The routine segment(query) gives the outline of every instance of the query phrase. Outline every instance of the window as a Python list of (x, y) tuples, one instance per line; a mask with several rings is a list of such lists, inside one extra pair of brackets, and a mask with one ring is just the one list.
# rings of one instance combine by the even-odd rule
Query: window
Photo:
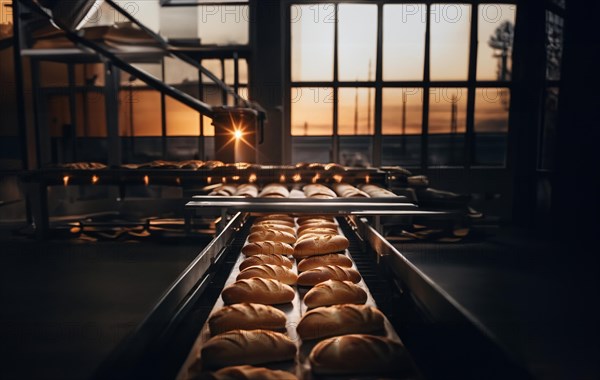
[(333, 1), (319, 4), (291, 4), (289, 10), (290, 55), (289, 78), (290, 129), (293, 161), (334, 161), (348, 165), (402, 165), (410, 167), (437, 167), (504, 166), (506, 159), (513, 43), (516, 12), (516, 4), (439, 3), (427, 4), (391, 2), (373, 4)]

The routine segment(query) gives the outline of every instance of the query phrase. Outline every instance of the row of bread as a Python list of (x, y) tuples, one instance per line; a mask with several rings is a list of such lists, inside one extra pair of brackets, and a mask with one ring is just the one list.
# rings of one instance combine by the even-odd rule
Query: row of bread
[(278, 183), (273, 183), (265, 185), (261, 188), (257, 185), (253, 183), (245, 183), (240, 185), (232, 184), (223, 184), (211, 191), (208, 195), (221, 196), (266, 197), (271, 198), (301, 198), (324, 199), (331, 199), (339, 197), (348, 198), (364, 198), (397, 197), (394, 193), (375, 184), (363, 184), (356, 187), (350, 184), (344, 183), (340, 183), (334, 184), (330, 187), (322, 184), (292, 185), (291, 188), (284, 184)]
[(295, 333), (303, 343), (321, 340), (312, 348), (308, 359), (311, 370), (317, 374), (322, 374), (393, 373), (404, 363), (405, 352), (401, 344), (383, 336), (385, 317), (376, 307), (366, 305), (367, 293), (359, 284), (362, 278), (345, 252), (350, 242), (340, 233), (336, 222), (333, 218), (308, 216), (295, 219), (287, 215), (270, 215), (258, 218), (251, 227), (247, 242), (241, 249), (245, 259), (240, 263), (236, 281), (224, 288), (221, 295), (226, 306), (214, 311), (207, 322), (212, 336), (201, 348), (200, 357), (204, 370), (215, 370), (207, 378), (221, 379), (230, 378), (257, 379), (296, 379), (295, 375), (290, 372), (254, 366), (297, 360), (297, 344), (285, 333), (287, 323), (286, 314), (276, 307), (290, 303), (296, 296), (295, 284), (310, 288), (302, 298), (307, 310), (296, 326)]
[[(244, 170), (253, 168), (258, 170), (263, 166), (256, 164), (252, 164), (244, 162), (232, 163), (226, 163), (216, 160), (209, 160), (205, 161), (199, 160), (170, 161), (166, 160), (155, 160), (150, 162), (125, 164), (120, 166), (128, 169), (185, 169), (189, 170), (208, 169), (228, 167)], [(293, 166), (298, 169), (323, 170), (337, 172), (345, 171), (346, 167), (336, 163), (320, 164), (322, 163), (299, 163)], [(108, 168), (106, 164), (95, 162), (75, 162), (71, 163), (64, 163), (57, 166), (67, 169), (84, 170), (95, 170)]]

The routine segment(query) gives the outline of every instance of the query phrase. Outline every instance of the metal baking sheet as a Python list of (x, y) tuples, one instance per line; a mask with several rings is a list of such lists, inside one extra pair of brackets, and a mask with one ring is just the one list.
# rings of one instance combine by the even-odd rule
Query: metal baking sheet
[[(310, 287), (293, 286), (296, 293), (295, 297), (291, 303), (273, 306), (284, 312), (287, 317), (287, 336), (296, 343), (298, 350), (295, 362), (268, 363), (262, 366), (272, 369), (279, 369), (294, 373), (300, 380), (330, 379), (340, 379), (340, 376), (316, 376), (312, 373), (308, 357), (312, 349), (320, 340), (315, 340), (304, 342), (297, 336), (296, 327), (301, 318), (308, 310), (302, 299)], [(201, 372), (198, 359), (203, 344), (211, 337), (207, 321), (201, 331), (177, 376), (176, 380), (189, 380)], [(234, 283), (239, 271), (239, 266), (246, 257), (240, 252), (237, 260), (224, 286)], [(401, 343), (403, 343), (389, 321), (385, 317), (385, 331), (380, 334)], [(365, 282), (362, 278), (358, 285), (362, 287), (367, 294), (367, 305), (377, 307), (376, 303)], [(211, 315), (224, 306), (223, 300), (220, 296), (211, 311)], [(404, 379), (419, 379), (418, 371), (413, 363), (414, 374)], [(347, 250), (343, 253), (352, 259), (354, 269), (358, 270), (350, 252)], [(294, 259), (293, 270), (297, 275), (297, 264)], [(339, 234), (344, 235), (342, 231), (338, 226)], [(377, 377), (360, 377), (364, 379), (376, 378)]]

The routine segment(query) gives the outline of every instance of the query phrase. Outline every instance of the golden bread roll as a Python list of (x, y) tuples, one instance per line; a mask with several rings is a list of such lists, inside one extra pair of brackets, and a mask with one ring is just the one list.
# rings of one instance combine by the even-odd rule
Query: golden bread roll
[(300, 243), (301, 241), (308, 240), (321, 237), (324, 236), (331, 236), (340, 235), (336, 232), (337, 233), (327, 232), (311, 232), (304, 234), (296, 240), (296, 244)]
[(294, 228), (288, 225), (272, 223), (259, 223), (251, 226), (250, 233), (254, 233), (254, 232), (271, 230), (278, 231), (283, 231), (289, 233), (293, 235), (296, 233)]
[(328, 254), (309, 257), (302, 260), (297, 264), (298, 271), (301, 272), (327, 265), (335, 265), (343, 267), (352, 267), (352, 260), (347, 256), (343, 254), (338, 254), (334, 253), (332, 254)]
[(271, 230), (262, 230), (251, 233), (248, 237), (248, 242), (252, 243), (256, 242), (267, 241), (283, 242), (284, 243), (293, 244), (296, 242), (296, 238), (294, 234), (287, 232), (283, 231)]
[(354, 283), (360, 282), (361, 278), (360, 274), (354, 268), (346, 268), (335, 265), (326, 265), (302, 272), (298, 277), (297, 284), (303, 286), (313, 286), (319, 283), (329, 280), (333, 280), (350, 281)]
[(268, 264), (263, 264), (249, 267), (241, 271), (236, 278), (236, 280), (247, 279), (255, 277), (265, 278), (270, 279), (274, 279), (280, 281), (285, 284), (292, 285), (297, 282), (298, 277), (293, 271), (288, 268), (284, 266)]
[(320, 307), (307, 312), (302, 318), (297, 326), (297, 330), (298, 334), (302, 340), (308, 340), (317, 339), (340, 335), (375, 332), (384, 330), (384, 315), (376, 308), (371, 306), (361, 305), (345, 304), (326, 307)]
[(375, 198), (380, 197), (397, 197), (397, 195), (389, 190), (385, 189), (373, 184), (365, 184), (361, 186), (360, 185), (360, 189), (365, 192), (371, 197)]
[(334, 223), (335, 221), (334, 217), (327, 216), (311, 215), (309, 216), (302, 216), (297, 218), (297, 223), (300, 225), (307, 223), (322, 222), (329, 222)]
[(289, 196), (289, 191), (285, 185), (279, 184), (267, 184), (269, 185), (265, 185), (258, 195), (260, 197), (273, 197), (288, 198)]
[(259, 196), (258, 195), (258, 187), (254, 184), (242, 184), (237, 187), (235, 194), (234, 192), (235, 197), (236, 196), (255, 197)]
[(303, 187), (304, 192), (308, 198), (333, 198), (337, 197), (336, 193), (332, 190), (326, 186), (319, 184), (308, 184)]
[(259, 222), (267, 220), (271, 221), (272, 220), (287, 221), (293, 223), (294, 223), (294, 219), (292, 216), (285, 214), (269, 214), (265, 215), (259, 216), (255, 219), (255, 222)]
[(205, 368), (219, 368), (227, 366), (250, 364), (258, 364), (290, 360), (294, 359), (296, 352), (296, 345), (284, 334), (272, 331), (259, 329), (257, 330), (235, 330), (214, 336), (205, 343), (201, 350), (201, 357), (202, 363)]
[(295, 296), (295, 292), (293, 288), (277, 280), (260, 278), (253, 278), (239, 280), (225, 287), (222, 292), (222, 297), (225, 304), (244, 303), (279, 304), (291, 302)]
[(330, 338), (320, 342), (314, 347), (309, 356), (312, 370), (318, 374), (328, 374), (337, 375), (350, 374), (354, 375), (359, 374), (381, 375), (386, 374), (397, 376), (411, 372), (411, 364), (408, 354), (403, 345), (388, 338), (370, 335), (352, 334)]
[(242, 247), (241, 252), (246, 256), (253, 256), (259, 254), (268, 254), (283, 255), (285, 256), (293, 254), (294, 250), (292, 246), (286, 243), (281, 242), (267, 241), (261, 241), (247, 244)]
[(236, 192), (237, 188), (235, 185), (221, 185), (209, 193), (209, 195), (226, 196), (231, 196)]
[(299, 234), (309, 229), (322, 228), (333, 229), (337, 231), (339, 226), (335, 223), (322, 221), (323, 222), (319, 222), (307, 223), (303, 224), (298, 227), (298, 234)]
[(260, 221), (255, 221), (252, 226), (259, 226), (265, 224), (269, 224), (284, 225), (290, 227), (295, 227), (295, 223), (292, 221), (290, 221), (282, 219), (264, 219)]
[(341, 235), (320, 235), (309, 239), (305, 239), (295, 245), (293, 254), (296, 259), (312, 256), (343, 251), (348, 248), (349, 242), (347, 238)]
[(285, 313), (271, 306), (254, 303), (240, 303), (229, 306), (224, 306), (212, 314), (208, 321), (210, 331), (213, 336), (219, 334), (229, 331), (238, 329), (251, 330), (257, 329), (276, 330), (281, 330), (285, 329), (286, 321), (286, 317)]
[(302, 231), (298, 233), (298, 237), (301, 237), (307, 234), (326, 234), (335, 235), (340, 233), (337, 229), (338, 228), (324, 227), (311, 227), (309, 228), (303, 229)]
[(280, 265), (292, 269), (293, 267), (293, 263), (290, 259), (286, 257), (281, 255), (263, 254), (258, 254), (247, 258), (240, 264), (239, 269), (241, 271), (251, 266), (267, 264)]
[(367, 300), (367, 293), (359, 286), (349, 281), (331, 280), (330, 280), (317, 284), (306, 293), (303, 300), (308, 308), (313, 308), (321, 306), (327, 306), (341, 304), (365, 304)]
[(248, 365), (242, 365), (240, 366), (236, 366), (226, 367), (210, 374), (207, 380), (283, 380), (298, 380), (298, 378), (293, 374), (289, 372), (280, 370), (273, 370), (262, 367), (256, 367)]
[(345, 183), (339, 183), (332, 186), (334, 190), (338, 196), (347, 198), (352, 197), (370, 197), (367, 193), (349, 184)]

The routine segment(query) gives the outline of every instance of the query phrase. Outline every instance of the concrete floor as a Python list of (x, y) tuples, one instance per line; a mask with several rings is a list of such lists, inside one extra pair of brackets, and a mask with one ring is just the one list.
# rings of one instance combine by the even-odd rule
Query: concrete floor
[(54, 241), (39, 243), (28, 240), (0, 240), (0, 343), (0, 379), (85, 379), (90, 377), (97, 366), (144, 317), (168, 286), (199, 252), (208, 241), (181, 241), (165, 243), (149, 242), (115, 242), (75, 243), (64, 241)]

